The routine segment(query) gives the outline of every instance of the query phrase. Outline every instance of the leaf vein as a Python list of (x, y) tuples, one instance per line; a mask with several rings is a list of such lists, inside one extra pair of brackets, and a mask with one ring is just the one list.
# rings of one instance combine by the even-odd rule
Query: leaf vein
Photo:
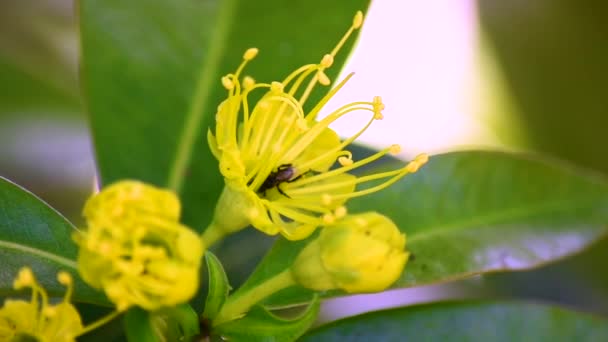
[(70, 259), (42, 250), (35, 248), (12, 242), (0, 240), (0, 248), (3, 248), (20, 251), (24, 253), (30, 254), (38, 256), (54, 261), (67, 267), (77, 270), (77, 263)]

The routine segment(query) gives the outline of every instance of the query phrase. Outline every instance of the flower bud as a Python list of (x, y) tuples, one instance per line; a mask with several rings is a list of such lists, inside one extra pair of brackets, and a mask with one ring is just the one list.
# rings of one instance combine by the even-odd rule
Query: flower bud
[(121, 312), (134, 304), (148, 310), (155, 310), (165, 306), (173, 306), (187, 301), (193, 297), (198, 287), (199, 268), (204, 249), (203, 244), (198, 234), (179, 223), (180, 204), (176, 195), (169, 191), (158, 189), (146, 184), (134, 181), (122, 181), (110, 186), (87, 201), (84, 212), (88, 225), (87, 229), (76, 235), (75, 239), (79, 246), (78, 269), (84, 281), (96, 288), (101, 288)]
[(398, 279), (409, 257), (409, 253), (405, 251), (406, 238), (389, 218), (374, 212), (348, 216), (331, 226), (325, 227), (321, 232), (318, 238), (313, 241), (301, 251), (291, 269), (294, 278), (301, 286), (318, 291), (334, 289), (341, 289), (349, 293), (376, 292), (386, 289)]

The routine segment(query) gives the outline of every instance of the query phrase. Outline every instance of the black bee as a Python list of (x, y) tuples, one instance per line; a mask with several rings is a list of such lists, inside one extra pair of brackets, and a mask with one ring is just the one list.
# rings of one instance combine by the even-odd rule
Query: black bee
[(280, 184), (284, 182), (290, 183), (300, 179), (302, 175), (293, 178), (296, 173), (296, 169), (290, 164), (283, 164), (278, 167), (276, 172), (271, 172), (263, 183), (257, 191), (265, 196), (266, 195), (266, 191), (275, 187), (276, 187), (279, 193), (289, 198), (291, 198), (280, 188)]

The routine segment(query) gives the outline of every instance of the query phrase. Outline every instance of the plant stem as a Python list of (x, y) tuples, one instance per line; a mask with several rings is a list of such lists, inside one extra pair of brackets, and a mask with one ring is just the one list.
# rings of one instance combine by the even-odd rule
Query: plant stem
[(87, 326), (85, 326), (83, 330), (79, 333), (79, 336), (83, 335), (91, 331), (96, 329), (112, 320), (116, 317), (122, 312), (119, 311), (114, 311)]
[(229, 321), (240, 318), (253, 306), (269, 296), (283, 289), (296, 284), (290, 269), (287, 269), (282, 272), (254, 287), (245, 291), (238, 291), (228, 298), (217, 317), (213, 321), (213, 326)]
[(201, 236), (203, 240), (204, 244), (204, 245), (207, 249), (215, 243), (219, 241), (226, 235), (223, 229), (222, 229), (213, 222), (207, 226), (207, 227)]

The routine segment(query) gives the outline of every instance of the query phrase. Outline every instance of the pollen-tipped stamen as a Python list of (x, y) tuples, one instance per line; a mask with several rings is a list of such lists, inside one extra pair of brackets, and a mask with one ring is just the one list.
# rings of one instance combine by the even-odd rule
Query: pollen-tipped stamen
[[(300, 97), (300, 102), (303, 106), (317, 82), (322, 78), (325, 85), (329, 85), (329, 80), (325, 74), (324, 74), (324, 70), (333, 64), (333, 59), (337, 54), (354, 31), (360, 27), (362, 23), (362, 18), (363, 16), (361, 11), (358, 11), (353, 19), (353, 22), (350, 27), (329, 55), (331, 58), (331, 62), (328, 62), (329, 58), (324, 56), (319, 66), (317, 75), (316, 73), (307, 86), (301, 98)], [(321, 74), (326, 76), (323, 78), (318, 75)]]
[(372, 162), (378, 159), (391, 152), (392, 147), (388, 147), (366, 158), (360, 160), (349, 165), (343, 166), (339, 168), (322, 173), (309, 177), (303, 179), (287, 185), (291, 185), (299, 187), (298, 188), (290, 191), (300, 194), (308, 192), (307, 190), (314, 192), (319, 192), (318, 188), (321, 188), (328, 185), (301, 187), (304, 185), (314, 183), (324, 179), (330, 178), (337, 175), (347, 172), (351, 170)]
[(71, 298), (73, 291), (73, 280), (70, 274), (66, 272), (62, 271), (61, 271), (57, 274), (57, 278), (58, 282), (65, 286), (66, 286), (66, 291), (64, 295), (64, 300), (65, 302), (69, 302)]
[(417, 158), (406, 165), (404, 168), (377, 174), (361, 177), (356, 180), (357, 184), (392, 176), (393, 177), (376, 186), (348, 194), (343, 194), (335, 195), (335, 199), (340, 200), (348, 199), (362, 196), (382, 190), (393, 184), (406, 175), (415, 172), (428, 160), (428, 156), (424, 154), (419, 155), (420, 159)]
[[(372, 109), (361, 106), (364, 105), (370, 105), (370, 102), (354, 102), (340, 108), (332, 113), (316, 124), (302, 136), (298, 140), (293, 146), (290, 146), (284, 159), (289, 160), (293, 160), (303, 151), (332, 123), (341, 117), (355, 111), (370, 111), (374, 113)], [(356, 139), (360, 135), (369, 127), (375, 118), (375, 114), (362, 130), (346, 141), (342, 146), (346, 146)], [(329, 153), (335, 153), (333, 150)]]

